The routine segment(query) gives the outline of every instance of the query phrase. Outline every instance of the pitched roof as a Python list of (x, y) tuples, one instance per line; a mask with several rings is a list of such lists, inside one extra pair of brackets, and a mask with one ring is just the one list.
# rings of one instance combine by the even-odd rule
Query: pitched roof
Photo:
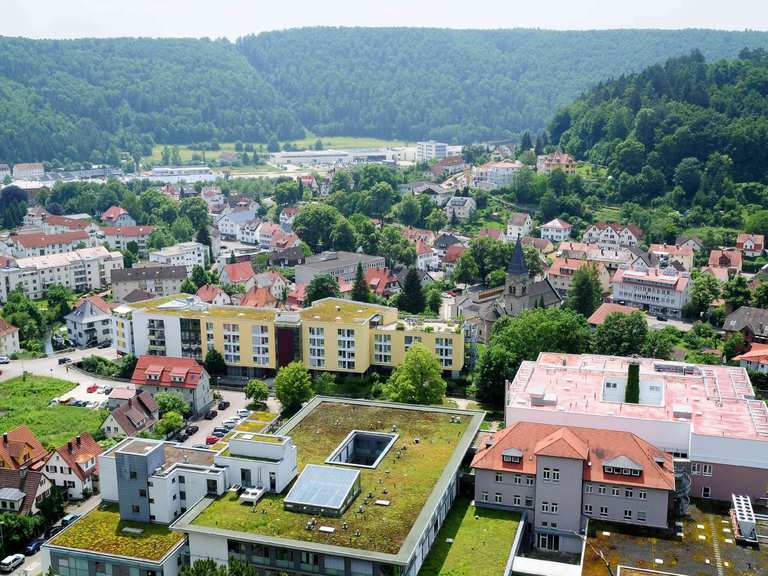
[(444, 249), (454, 244), (460, 244), (461, 242), (455, 235), (448, 233), (441, 233), (435, 240), (433, 244), (434, 247), (440, 249)]
[(112, 271), (111, 276), (112, 282), (144, 281), (149, 280), (184, 280), (187, 276), (187, 270), (185, 266), (180, 265), (178, 266), (145, 266), (129, 268), (116, 269)]
[(111, 206), (101, 215), (101, 219), (105, 221), (111, 221), (115, 220), (124, 214), (129, 213), (125, 209), (119, 206)]
[(70, 218), (66, 216), (47, 214), (45, 217), (46, 224), (57, 226), (62, 226), (70, 229), (71, 230), (85, 230), (91, 223), (89, 220)]
[(529, 236), (522, 237), (522, 242), (524, 246), (532, 246), (537, 250), (542, 252), (554, 249), (554, 246), (550, 240), (542, 238), (537, 238)]
[(11, 239), (23, 247), (28, 248), (37, 248), (59, 244), (69, 244), (80, 241), (86, 241), (90, 238), (87, 232), (79, 230), (56, 234), (20, 234), (12, 236)]
[(760, 364), (768, 364), (768, 344), (752, 343), (750, 350), (740, 355), (733, 357), (732, 360), (741, 360), (759, 363)]
[(432, 254), (432, 250), (426, 243), (419, 239), (416, 242), (416, 250), (417, 256), (419, 255)]
[[(675, 483), (672, 456), (629, 432), (519, 421), (511, 426), (494, 434), (491, 445), (480, 449), (473, 458), (472, 467), (478, 469), (536, 474), (537, 457), (548, 456), (583, 460), (582, 472), (584, 481), (594, 481), (604, 483), (628, 485), (674, 491)], [(606, 473), (603, 466), (611, 466), (611, 462), (630, 462), (643, 470), (639, 476)], [(504, 452), (514, 448), (522, 454), (519, 462), (503, 462)], [(657, 460), (664, 462), (661, 467)]]
[[(0, 441), (0, 468), (7, 468), (16, 469), (26, 467), (46, 456), (47, 452), (46, 450), (28, 427), (24, 425), (20, 425), (5, 433)], [(29, 458), (24, 461), (23, 457), (25, 453), (29, 453)]]
[(515, 246), (513, 255), (507, 270), (507, 274), (515, 276), (524, 276), (529, 274), (528, 267), (523, 254), (521, 240), (518, 236)]
[(752, 333), (756, 335), (764, 336), (768, 335), (768, 310), (754, 307), (742, 306), (727, 316), (723, 324), (724, 331), (740, 331), (749, 328)]
[(477, 236), (478, 238), (487, 237), (492, 238), (496, 240), (502, 240), (503, 236), (503, 231), (497, 228), (482, 227), (479, 231)]
[(255, 275), (254, 271), (250, 262), (248, 261), (233, 263), (224, 265), (223, 271), (226, 275), (227, 278), (230, 283), (236, 283), (245, 282)]
[(136, 385), (147, 385), (177, 388), (186, 388), (193, 389), (197, 387), (205, 369), (192, 358), (143, 355), (139, 357), (131, 379), (132, 383)]
[(585, 266), (594, 266), (596, 270), (600, 270), (604, 268), (603, 263), (594, 263), (587, 260), (577, 259), (565, 257), (555, 257), (548, 271), (548, 274), (554, 276), (571, 276), (577, 270)]
[(196, 296), (204, 302), (208, 303), (212, 303), (219, 294), (224, 292), (220, 287), (213, 284), (206, 284), (197, 289)]
[(0, 336), (5, 336), (14, 332), (18, 332), (18, 328), (14, 326), (1, 317), (0, 319)]
[(83, 297), (77, 300), (72, 310), (76, 310), (87, 302), (89, 302), (96, 308), (104, 313), (111, 314), (112, 310), (110, 304), (106, 301), (99, 295), (90, 295), (92, 296)]
[(510, 214), (508, 221), (508, 225), (517, 226), (524, 226), (526, 222), (530, 217), (529, 213), (521, 212), (514, 212)]
[(155, 295), (145, 290), (137, 288), (127, 294), (123, 299), (127, 303), (134, 303), (142, 301), (151, 299), (155, 297)]
[(149, 236), (157, 228), (154, 226), (125, 226), (121, 227), (105, 227), (100, 230), (107, 236), (123, 236), (132, 237)]
[(726, 282), (729, 280), (729, 276), (727, 268), (723, 268), (710, 266), (708, 266), (701, 269), (701, 273), (707, 273), (711, 275), (716, 279), (721, 282)]
[(128, 437), (134, 435), (141, 431), (151, 427), (156, 421), (154, 414), (158, 413), (159, 408), (152, 395), (144, 391), (140, 391), (127, 401), (116, 408), (111, 413), (112, 416)]
[(540, 228), (565, 229), (571, 229), (572, 225), (565, 221), (559, 218), (556, 218), (540, 226)]
[(729, 249), (721, 250), (715, 249), (710, 252), (708, 263), (710, 267), (731, 268), (742, 269), (742, 254), (740, 251), (733, 249)]
[(453, 244), (447, 247), (446, 253), (442, 260), (443, 263), (456, 263), (459, 259), (468, 249), (467, 247), (461, 244)]
[(241, 299), (240, 304), (242, 306), (248, 306), (260, 308), (268, 307), (272, 307), (277, 304), (277, 300), (272, 294), (269, 288), (265, 287), (254, 286), (245, 293)]
[(764, 239), (764, 235), (756, 234), (742, 233), (738, 234), (736, 244), (737, 248), (742, 249), (744, 248), (744, 244), (748, 241), (752, 241), (756, 250), (762, 250), (765, 245)]
[(97, 464), (85, 471), (81, 465), (96, 457), (103, 452), (102, 448), (88, 432), (82, 432), (82, 433), (61, 446), (57, 447), (55, 450), (81, 481), (97, 472), (98, 468)]
[(694, 252), (692, 247), (674, 244), (651, 244), (649, 248), (650, 252), (665, 254), (684, 256), (693, 256)]
[(18, 511), (21, 514), (30, 514), (36, 498), (38, 487), (43, 480), (44, 474), (39, 470), (26, 469), (22, 470), (0, 469), (0, 491), (7, 489), (16, 490), (24, 495), (21, 505)]
[(370, 268), (365, 271), (365, 279), (370, 289), (375, 293), (379, 295), (383, 295), (387, 291), (387, 287), (392, 283), (396, 282), (396, 278), (391, 273), (388, 268)]
[(602, 325), (610, 314), (615, 313), (630, 314), (638, 309), (614, 303), (603, 303), (598, 307), (588, 319), (588, 324), (596, 326), (598, 325)]

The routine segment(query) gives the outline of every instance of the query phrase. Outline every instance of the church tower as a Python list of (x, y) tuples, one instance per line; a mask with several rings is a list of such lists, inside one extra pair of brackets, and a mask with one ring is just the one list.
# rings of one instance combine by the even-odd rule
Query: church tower
[(522, 248), (521, 238), (518, 236), (512, 258), (507, 269), (504, 298), (508, 303), (511, 314), (516, 314), (528, 308), (529, 276), (529, 270), (525, 260)]

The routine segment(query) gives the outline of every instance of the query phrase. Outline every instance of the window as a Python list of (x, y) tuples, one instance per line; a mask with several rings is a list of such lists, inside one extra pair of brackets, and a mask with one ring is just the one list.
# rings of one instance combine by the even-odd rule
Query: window
[(522, 483), (522, 476), (519, 474), (515, 474), (514, 479), (514, 484), (519, 485)]
[(496, 494), (495, 492), (494, 502), (498, 504), (504, 503), (503, 502), (503, 498), (502, 494), (497, 492)]
[(646, 520), (646, 512), (644, 511), (638, 511), (637, 514), (637, 521), (641, 522), (645, 522)]
[(139, 506), (134, 504), (131, 508), (132, 509), (132, 513), (138, 514), (140, 512), (140, 508)]
[(503, 474), (497, 472), (495, 475), (495, 480), (498, 484), (499, 483), (503, 482)]
[(129, 479), (133, 480), (137, 479), (137, 472), (135, 471), (130, 471), (129, 474)]
[(598, 494), (603, 495), (607, 494), (606, 493), (606, 486), (602, 485), (599, 485), (598, 488)]
[(552, 481), (555, 482), (559, 482), (560, 478), (560, 470), (557, 468), (553, 468), (552, 471)]
[(552, 504), (551, 502), (550, 509), (551, 513), (556, 514), (559, 512), (559, 504), (554, 502)]
[(488, 502), (488, 497), (489, 499), (488, 492), (486, 491), (482, 491), (481, 494), (481, 501), (486, 502)]
[(525, 507), (532, 508), (533, 508), (533, 498), (529, 496), (526, 496), (525, 499)]
[(692, 463), (691, 472), (692, 475), (700, 475), (701, 473), (701, 464), (697, 463)]
[(611, 492), (613, 497), (614, 496), (618, 496), (620, 495), (620, 491), (618, 487), (612, 487)]
[(522, 505), (521, 504), (521, 499), (520, 495), (517, 495), (517, 494), (513, 496), (513, 505), (518, 506)]
[(590, 484), (585, 484), (585, 492), (588, 493), (592, 493), (593, 491), (593, 486)]
[(146, 489), (145, 489), (141, 488), (143, 489), (139, 489), (139, 497), (145, 498), (147, 496), (147, 492)]
[(702, 487), (702, 498), (707, 498), (708, 500), (711, 496), (711, 487), (709, 486), (706, 486)]
[(541, 503), (541, 512), (544, 512), (549, 513), (550, 511), (550, 506), (549, 502), (543, 501)]
[(600, 516), (607, 517), (608, 515), (608, 508), (605, 506), (601, 506), (600, 509)]
[(526, 485), (529, 486), (534, 486), (535, 484), (535, 477), (531, 476), (526, 476)]
[(543, 470), (542, 476), (543, 480), (548, 481), (551, 479), (551, 472), (550, 468), (545, 467)]
[(521, 461), (519, 456), (503, 455), (502, 460), (503, 458), (503, 462), (508, 463), (518, 463)]
[(632, 518), (633, 514), (631, 509), (625, 509), (624, 512), (624, 519), (627, 520), (632, 520)]
[(702, 472), (703, 476), (706, 476), (711, 477), (713, 474), (713, 468), (711, 464), (703, 464), (702, 467)]
[(626, 489), (625, 490), (625, 494), (624, 494), (626, 498), (633, 498), (634, 494), (634, 492), (632, 488), (628, 488)]
[(641, 470), (634, 469), (632, 470), (631, 471), (631, 475), (634, 476), (639, 477), (641, 472), (639, 471)]
[(609, 466), (605, 466), (604, 468), (604, 472), (610, 474), (611, 474), (614, 472), (613, 468)]
[(584, 514), (590, 516), (591, 516), (593, 512), (593, 508), (591, 504), (585, 504), (584, 507)]
[(638, 493), (638, 498), (642, 500), (646, 500), (647, 498), (647, 492), (644, 490), (639, 490)]

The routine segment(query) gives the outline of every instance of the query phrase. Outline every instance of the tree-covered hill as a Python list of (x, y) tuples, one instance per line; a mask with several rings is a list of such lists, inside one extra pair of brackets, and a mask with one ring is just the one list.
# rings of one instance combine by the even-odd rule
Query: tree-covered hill
[(96, 158), (107, 155), (111, 145), (131, 152), (136, 145), (146, 146), (152, 142), (183, 143), (217, 139), (224, 140), (265, 141), (272, 136), (290, 138), (304, 136), (301, 125), (276, 92), (227, 41), (170, 39), (38, 40), (0, 37), (0, 161), (18, 161), (48, 159), (88, 160), (96, 149)]
[(694, 30), (672, 31), (641, 30), (566, 32), (521, 29), (485, 31), (396, 28), (307, 28), (251, 35), (232, 43), (225, 40), (166, 39), (34, 40), (0, 37), (0, 162), (47, 160), (96, 162), (115, 159), (118, 150), (147, 154), (151, 143), (193, 143), (213, 140), (255, 142), (302, 137), (305, 129), (324, 135), (394, 137), (414, 140), (432, 137), (460, 143), (510, 137), (525, 129), (540, 130), (555, 110), (598, 82), (699, 48), (707, 58), (735, 57), (743, 47), (768, 47), (768, 33)]
[(607, 166), (618, 183), (619, 200), (644, 203), (672, 190), (666, 200), (682, 208), (695, 206), (695, 210), (707, 210), (715, 206), (726, 211), (724, 203), (763, 204), (768, 200), (768, 105), (768, 51), (759, 49), (743, 51), (738, 59), (707, 64), (702, 54), (697, 51), (599, 85), (556, 114), (550, 126), (550, 138), (575, 155)]
[(236, 45), (252, 64), (285, 98), (307, 128), (324, 135), (356, 135), (418, 139), (429, 137), (457, 142), (465, 142), (507, 137), (523, 129), (541, 129), (557, 107), (567, 104), (596, 83), (699, 48), (707, 58), (735, 57), (743, 47), (768, 47), (768, 34), (756, 32), (629, 30), (599, 31), (493, 30), (458, 30), (399, 28), (309, 28), (265, 33), (240, 39)]

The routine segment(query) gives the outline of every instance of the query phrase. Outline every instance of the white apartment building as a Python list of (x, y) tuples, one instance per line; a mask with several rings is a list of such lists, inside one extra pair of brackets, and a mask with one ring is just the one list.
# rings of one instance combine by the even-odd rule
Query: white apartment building
[(680, 274), (673, 266), (665, 269), (651, 268), (646, 270), (626, 269), (620, 269), (616, 271), (611, 281), (612, 295), (612, 301), (630, 306), (648, 310), (651, 315), (658, 315), (677, 319), (681, 318), (682, 307), (690, 300), (689, 290), (690, 278), (687, 274)]
[(454, 196), (447, 202), (445, 209), (446, 215), (449, 221), (455, 216), (456, 219), (462, 221), (469, 219), (472, 214), (476, 209), (476, 203), (474, 199), (470, 197)]
[(427, 141), (417, 142), (416, 149), (416, 161), (420, 163), (424, 162), (428, 162), (432, 160), (444, 160), (448, 155), (448, 144), (431, 140)]
[(507, 224), (506, 233), (506, 237), (509, 242), (515, 242), (519, 238), (523, 238), (529, 236), (531, 232), (533, 224), (531, 217), (528, 213), (520, 212), (515, 212), (510, 215)]
[(148, 253), (150, 262), (155, 262), (163, 266), (186, 266), (188, 276), (196, 265), (205, 268), (205, 255), (208, 247), (198, 242), (184, 242)]
[(223, 237), (236, 238), (239, 236), (241, 226), (248, 224), (257, 219), (257, 210), (254, 208), (245, 207), (226, 212), (217, 218), (214, 223), (217, 228)]
[(473, 171), (473, 181), (476, 186), (491, 189), (500, 187), (510, 185), (518, 174), (525, 166), (525, 165), (518, 161), (510, 161), (507, 160), (498, 162), (490, 162), (477, 167)]
[(18, 163), (13, 166), (13, 180), (32, 180), (43, 176), (45, 172), (44, 165), (41, 163), (38, 162), (34, 163)]
[(87, 232), (81, 230), (54, 234), (42, 234), (28, 233), (11, 235), (5, 243), (5, 251), (8, 255), (18, 258), (63, 253), (80, 248), (94, 246), (93, 241)]
[(9, 356), (20, 351), (19, 333), (19, 329), (0, 317), (0, 355)]
[(15, 259), (0, 269), (0, 301), (5, 302), (10, 292), (20, 285), (30, 298), (35, 299), (43, 298), (48, 287), (53, 284), (60, 284), (74, 291), (85, 292), (102, 288), (110, 284), (112, 271), (123, 268), (123, 256), (118, 252), (111, 252), (102, 246), (80, 249), (66, 253)]
[(636, 226), (631, 224), (627, 225), (622, 225), (614, 223), (605, 223), (601, 222), (590, 226), (585, 232), (582, 238), (582, 242), (599, 245), (600, 248), (611, 249), (616, 249), (621, 246), (636, 246), (643, 235), (643, 231)]
[(540, 226), (541, 237), (555, 243), (563, 242), (570, 239), (572, 225), (562, 219), (556, 218)]
[(266, 249), (270, 247), (274, 236), (281, 231), (280, 225), (270, 222), (262, 222), (258, 227), (256, 231), (257, 240), (260, 247)]

